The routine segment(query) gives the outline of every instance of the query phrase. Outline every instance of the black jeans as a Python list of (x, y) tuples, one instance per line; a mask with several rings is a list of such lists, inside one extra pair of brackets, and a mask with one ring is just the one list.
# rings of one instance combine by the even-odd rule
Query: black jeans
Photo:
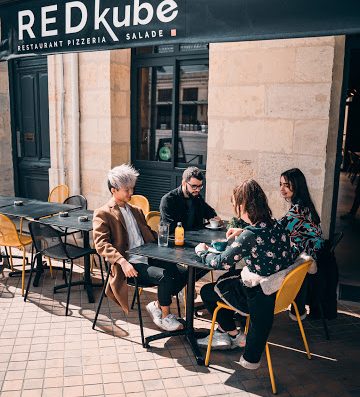
[[(276, 293), (269, 295), (264, 294), (260, 286), (249, 288), (242, 286), (244, 302), (241, 303), (241, 307), (247, 305), (250, 316), (250, 326), (247, 336), (244, 357), (248, 362), (254, 363), (258, 363), (265, 348), (266, 343), (272, 327), (273, 322)], [(211, 283), (205, 285), (200, 292), (202, 298), (205, 306), (212, 315), (216, 307), (216, 301), (222, 301), (214, 290), (215, 283)], [(225, 331), (230, 331), (235, 329), (236, 325), (233, 317), (235, 312), (225, 309), (220, 309), (217, 318), (221, 328)]]
[[(214, 287), (216, 283), (208, 283), (201, 288), (200, 293), (203, 302), (206, 309), (207, 309), (212, 315), (217, 306), (217, 301), (221, 301), (219, 295), (214, 291)], [(217, 317), (217, 321), (218, 323), (224, 331), (232, 331), (236, 329), (236, 325), (234, 319), (234, 311), (223, 309), (219, 309)]]
[(138, 273), (138, 277), (140, 282), (153, 284), (158, 286), (158, 301), (161, 306), (170, 306), (172, 300), (172, 296), (177, 294), (186, 285), (187, 279), (187, 269), (182, 266), (167, 262), (149, 258), (149, 264), (139, 263), (132, 264)]

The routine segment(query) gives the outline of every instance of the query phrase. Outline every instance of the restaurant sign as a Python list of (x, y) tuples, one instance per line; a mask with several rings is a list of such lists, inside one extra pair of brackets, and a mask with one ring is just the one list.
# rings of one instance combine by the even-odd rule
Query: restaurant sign
[(184, 12), (182, 0), (128, 0), (124, 1), (114, 0), (83, 0), (55, 2), (50, 0), (45, 0), (14, 6), (8, 6), (5, 18), (2, 18), (3, 32), (10, 28), (11, 33), (7, 43), (11, 48), (14, 56), (32, 54), (77, 51), (83, 51), (91, 49), (102, 49), (127, 47), (137, 43), (147, 45), (164, 41), (170, 41), (184, 36)]
[(0, 49), (0, 60), (39, 54), (49, 54), (63, 52), (76, 52), (136, 47), (142, 46), (181, 43), (185, 44), (304, 37), (331, 35), (360, 34), (360, 0), (286, 0), (121, 0), (0, 0), (0, 22), (1, 26)]

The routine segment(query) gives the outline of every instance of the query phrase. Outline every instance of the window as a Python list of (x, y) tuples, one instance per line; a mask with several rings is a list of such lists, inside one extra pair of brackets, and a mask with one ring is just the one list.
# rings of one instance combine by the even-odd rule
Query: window
[(150, 161), (155, 162), (163, 167), (179, 167), (184, 168), (190, 165), (195, 165), (205, 168), (207, 159), (208, 105), (208, 87), (209, 73), (207, 44), (195, 44), (193, 45), (169, 45), (153, 47), (145, 47), (133, 51), (133, 82), (132, 90), (134, 94), (132, 100), (132, 161)]

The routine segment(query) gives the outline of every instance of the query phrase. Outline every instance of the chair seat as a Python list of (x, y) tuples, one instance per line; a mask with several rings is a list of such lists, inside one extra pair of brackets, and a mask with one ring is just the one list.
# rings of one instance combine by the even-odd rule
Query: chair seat
[(66, 244), (67, 255), (66, 256), (62, 245), (58, 244), (58, 245), (53, 246), (50, 248), (43, 251), (44, 255), (54, 259), (65, 260), (72, 259), (76, 259), (86, 255), (95, 254), (96, 252), (94, 249), (90, 248), (84, 248), (69, 244)]
[(32, 239), (31, 236), (26, 235), (22, 234), (19, 234), (19, 238), (21, 242), (24, 246), (28, 245), (32, 243)]

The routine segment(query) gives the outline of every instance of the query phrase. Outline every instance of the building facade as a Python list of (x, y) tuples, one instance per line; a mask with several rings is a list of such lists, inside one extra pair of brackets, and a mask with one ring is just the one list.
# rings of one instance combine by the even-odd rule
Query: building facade
[[(279, 177), (282, 171), (292, 167), (300, 167), (306, 176), (316, 207), (321, 214), (324, 231), (327, 236), (330, 229), (343, 77), (345, 36), (210, 44), (208, 52), (208, 70), (199, 74), (195, 84), (191, 84), (194, 73), (184, 79), (178, 97), (169, 92), (169, 83), (163, 79), (154, 95), (158, 120), (153, 157), (146, 167), (148, 171), (159, 167), (159, 142), (164, 143), (171, 134), (176, 135), (176, 143), (182, 142), (186, 153), (193, 152), (186, 162), (180, 161), (181, 147), (178, 148), (178, 163), (173, 163), (177, 183), (184, 165), (195, 164), (206, 165), (206, 199), (223, 218), (230, 218), (233, 214), (230, 199), (233, 187), (244, 179), (252, 177), (258, 180), (268, 195), (275, 216), (281, 216), (288, 207), (279, 194)], [(134, 127), (133, 112), (140, 112), (141, 104), (134, 105), (134, 95), (139, 96), (138, 84), (134, 93), (134, 62), (131, 49), (47, 56), (48, 78), (50, 154), (49, 185), (54, 186), (61, 183), (69, 184), (71, 193), (81, 193), (87, 197), (90, 208), (97, 208), (109, 198), (106, 183), (106, 174), (109, 169), (121, 163), (134, 161), (134, 147), (138, 144), (136, 134), (130, 130)], [(0, 134), (1, 138), (0, 177), (0, 194), (14, 193), (14, 181), (12, 148), (14, 144), (12, 138), (8, 68), (5, 63), (0, 63)], [(163, 162), (160, 166), (165, 169), (167, 150), (162, 149)], [(167, 110), (171, 105), (179, 114), (171, 116)], [(147, 174), (147, 183), (156, 185), (157, 181)], [(142, 109), (144, 116), (151, 107), (147, 101), (147, 110)]]

